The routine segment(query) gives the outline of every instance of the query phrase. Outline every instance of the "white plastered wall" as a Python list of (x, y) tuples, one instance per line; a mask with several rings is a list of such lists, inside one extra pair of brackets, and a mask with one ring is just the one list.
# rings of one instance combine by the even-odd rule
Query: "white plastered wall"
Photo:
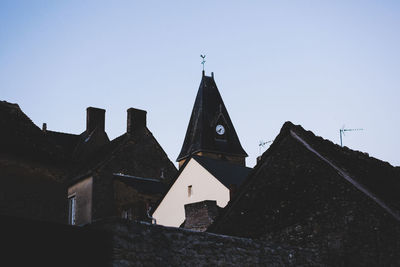
[[(185, 221), (185, 215), (184, 206), (185, 204), (208, 200), (216, 200), (218, 207), (225, 207), (230, 199), (230, 193), (228, 189), (194, 159), (192, 157), (168, 192), (153, 214), (157, 224), (168, 226), (178, 227)], [(188, 186), (192, 185), (192, 195), (188, 197)]]

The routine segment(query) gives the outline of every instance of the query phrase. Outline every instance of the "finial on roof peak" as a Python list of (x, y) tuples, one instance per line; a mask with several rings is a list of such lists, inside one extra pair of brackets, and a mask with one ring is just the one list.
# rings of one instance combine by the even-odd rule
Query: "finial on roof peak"
[(202, 57), (202, 62), (201, 63), (203, 66), (203, 74), (205, 70), (205, 61), (206, 63), (205, 59), (206, 55), (200, 55), (201, 59)]

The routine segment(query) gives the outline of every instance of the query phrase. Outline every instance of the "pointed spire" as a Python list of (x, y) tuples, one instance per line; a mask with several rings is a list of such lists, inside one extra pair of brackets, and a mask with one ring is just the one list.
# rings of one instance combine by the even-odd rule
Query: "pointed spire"
[(195, 101), (183, 145), (177, 161), (181, 162), (192, 155), (197, 154), (208, 155), (212, 154), (219, 158), (232, 158), (237, 159), (244, 164), (244, 158), (248, 156), (242, 147), (231, 120), (213, 77), (206, 76), (203, 70), (203, 75)]

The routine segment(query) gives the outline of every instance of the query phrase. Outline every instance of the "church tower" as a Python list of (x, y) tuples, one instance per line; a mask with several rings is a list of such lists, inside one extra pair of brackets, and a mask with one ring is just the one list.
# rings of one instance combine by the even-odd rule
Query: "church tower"
[(202, 78), (196, 98), (182, 148), (177, 160), (180, 168), (191, 155), (196, 155), (225, 160), (240, 165), (245, 166), (245, 158), (248, 156), (242, 147), (233, 125), (214, 80), (214, 75), (206, 76), (203, 70)]

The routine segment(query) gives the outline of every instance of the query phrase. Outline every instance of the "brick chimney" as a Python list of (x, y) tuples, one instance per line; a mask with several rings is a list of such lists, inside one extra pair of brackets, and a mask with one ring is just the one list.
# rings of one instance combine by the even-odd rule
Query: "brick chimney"
[(87, 132), (91, 132), (96, 128), (102, 131), (106, 130), (105, 129), (105, 110), (103, 109), (91, 107), (88, 107), (87, 110), (87, 123), (86, 130)]
[(147, 112), (144, 110), (137, 109), (133, 108), (129, 108), (127, 111), (127, 133), (130, 134), (141, 132), (145, 129), (146, 125), (146, 116)]

